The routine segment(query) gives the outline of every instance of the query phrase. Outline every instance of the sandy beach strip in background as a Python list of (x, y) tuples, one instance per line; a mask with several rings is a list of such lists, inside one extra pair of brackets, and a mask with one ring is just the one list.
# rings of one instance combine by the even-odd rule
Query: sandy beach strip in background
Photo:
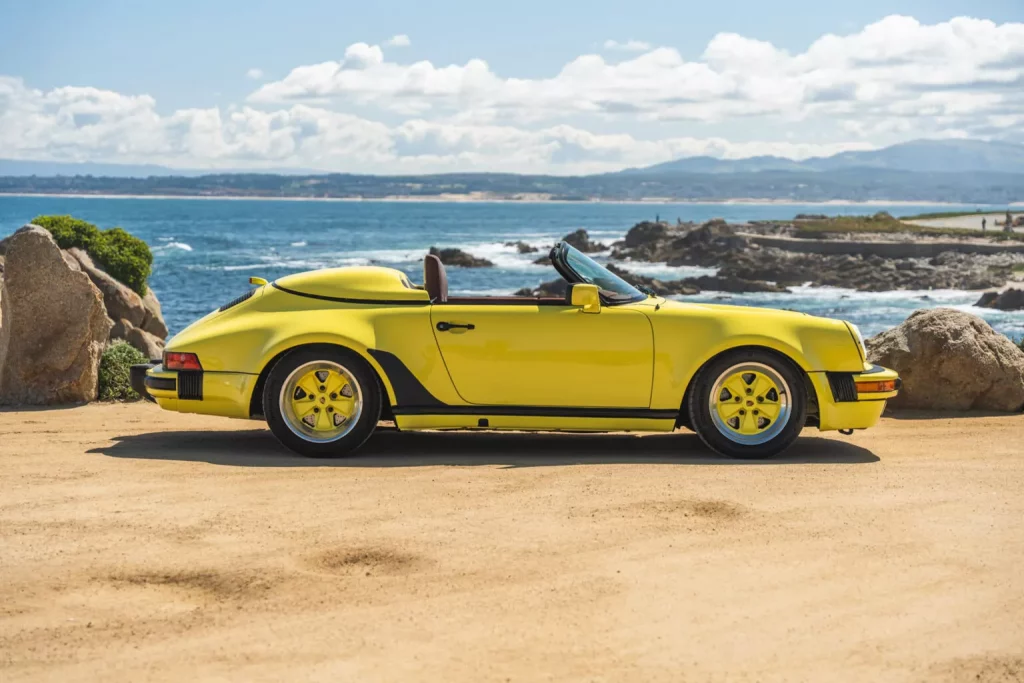
[(823, 680), (903, 681), (1016, 680), (1024, 666), (1024, 495), (1023, 416), (886, 418), (878, 428), (846, 438), (809, 431), (783, 459), (761, 463), (716, 459), (693, 434), (649, 435), (404, 434), (385, 428), (354, 459), (304, 460), (283, 450), (261, 423), (165, 413), (150, 404), (94, 405), (77, 408), (0, 413), (0, 680), (23, 680), (437, 680)]
[(986, 230), (994, 232), (1002, 231), (1002, 226), (996, 226), (995, 221), (999, 219), (1000, 223), (1005, 219), (1006, 211), (991, 213), (978, 213), (942, 218), (912, 220), (904, 222), (922, 227), (943, 228), (970, 229), (982, 231), (982, 219), (987, 221)]

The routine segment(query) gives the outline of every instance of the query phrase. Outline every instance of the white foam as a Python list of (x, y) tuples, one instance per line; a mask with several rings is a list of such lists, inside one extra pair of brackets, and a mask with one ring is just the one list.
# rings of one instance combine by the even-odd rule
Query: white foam
[(193, 249), (189, 244), (181, 242), (177, 242), (171, 241), (164, 245), (153, 247), (152, 246), (152, 250), (159, 251), (170, 249), (174, 249), (174, 248), (189, 252), (193, 251)]
[(291, 242), (290, 246), (295, 247), (303, 247), (307, 246), (308, 243), (305, 241), (299, 241), (295, 242)]

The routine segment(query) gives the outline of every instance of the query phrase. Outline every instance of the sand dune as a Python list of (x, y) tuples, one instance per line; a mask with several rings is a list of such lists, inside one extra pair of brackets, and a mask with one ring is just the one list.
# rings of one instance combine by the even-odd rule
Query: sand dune
[(884, 420), (880, 428), (845, 439), (808, 434), (783, 459), (766, 463), (732, 462), (711, 456), (693, 435), (597, 436), (379, 433), (358, 458), (329, 461), (302, 460), (281, 449), (261, 424), (163, 413), (149, 404), (0, 413), (0, 680), (21, 680), (650, 680), (1019, 680), (1024, 670), (1024, 455), (1024, 416)]

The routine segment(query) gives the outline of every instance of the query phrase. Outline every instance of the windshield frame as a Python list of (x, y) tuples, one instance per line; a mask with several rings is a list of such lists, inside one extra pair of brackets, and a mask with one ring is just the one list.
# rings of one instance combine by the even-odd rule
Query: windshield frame
[[(597, 284), (603, 305), (613, 306), (639, 302), (648, 299), (647, 295), (577, 249), (565, 242), (559, 242), (552, 250), (548, 257), (561, 276), (570, 283)], [(593, 276), (595, 272), (602, 275), (601, 279), (615, 284), (618, 290), (607, 289), (597, 282)], [(570, 255), (582, 265), (591, 269), (592, 273), (584, 273), (578, 268), (570, 264)]]

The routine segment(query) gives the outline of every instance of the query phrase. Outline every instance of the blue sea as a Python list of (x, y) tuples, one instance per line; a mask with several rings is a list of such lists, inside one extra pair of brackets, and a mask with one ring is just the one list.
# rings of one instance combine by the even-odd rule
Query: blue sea
[[(477, 269), (448, 268), (451, 291), (465, 294), (505, 294), (558, 277), (552, 268), (531, 263), (561, 236), (583, 227), (595, 240), (608, 244), (623, 237), (630, 227), (641, 220), (702, 221), (718, 217), (734, 222), (762, 219), (790, 219), (799, 213), (862, 214), (885, 210), (900, 215), (961, 208), (971, 211), (979, 207), (892, 206), (771, 204), (692, 204), (357, 202), (324, 201), (36, 197), (0, 196), (0, 238), (41, 214), (71, 214), (105, 228), (120, 226), (151, 244), (155, 267), (149, 283), (160, 299), (172, 333), (248, 289), (247, 277), (257, 275), (270, 280), (304, 270), (348, 265), (379, 264), (404, 270), (415, 281), (421, 281), (422, 257), (430, 246), (456, 247), (494, 262), (497, 267)], [(945, 290), (862, 293), (846, 289), (801, 287), (791, 294), (738, 295), (710, 292), (686, 299), (783, 308), (851, 320), (868, 336), (896, 325), (918, 308), (950, 306), (981, 315), (1000, 331), (1017, 340), (1024, 336), (1024, 312), (1002, 312), (972, 307), (978, 293)], [(711, 269), (630, 263), (625, 268), (665, 280), (715, 272)], [(521, 240), (537, 246), (542, 252), (523, 256), (504, 243)]]

